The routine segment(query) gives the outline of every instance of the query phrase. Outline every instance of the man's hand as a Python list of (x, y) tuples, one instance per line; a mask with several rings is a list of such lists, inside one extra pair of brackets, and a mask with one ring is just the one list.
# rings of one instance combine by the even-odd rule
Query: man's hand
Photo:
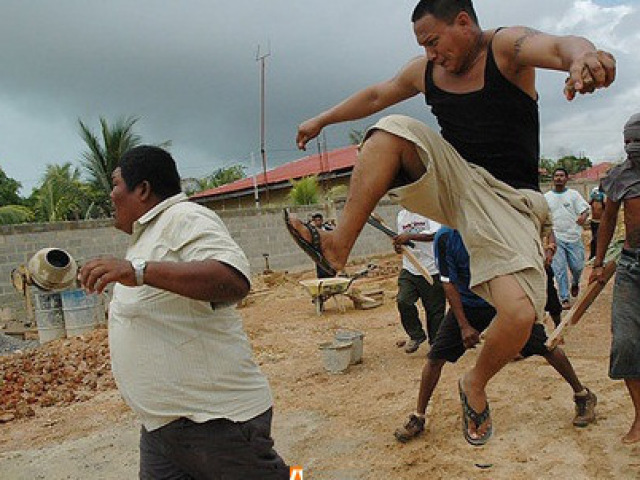
[(300, 150), (306, 150), (306, 144), (312, 139), (317, 137), (324, 126), (318, 119), (318, 116), (308, 120), (299, 125), (298, 130), (297, 136), (296, 140), (297, 146)]
[(411, 237), (410, 234), (406, 233), (401, 233), (392, 238), (393, 246), (396, 253), (402, 253), (402, 249), (401, 247), (405, 245), (411, 241)]
[(596, 282), (596, 281), (602, 284), (606, 284), (606, 280), (604, 276), (604, 267), (602, 266), (596, 266), (598, 267), (593, 267), (589, 277), (588, 283), (590, 284)]
[(480, 341), (480, 336), (478, 331), (469, 325), (461, 328), (461, 334), (463, 342), (465, 349), (474, 348)]
[(115, 282), (128, 286), (137, 286), (134, 269), (128, 260), (115, 258), (99, 258), (87, 262), (81, 269), (79, 273), (78, 278), (83, 288), (90, 293), (102, 293), (108, 284)]
[(616, 73), (616, 62), (614, 57), (610, 53), (600, 50), (596, 51), (588, 51), (577, 57), (572, 63), (569, 69), (569, 76), (565, 82), (564, 93), (566, 98), (570, 101), (575, 98), (576, 93), (584, 94), (593, 92), (597, 89), (607, 87), (614, 81)]
[(555, 250), (551, 248), (545, 248), (544, 253), (544, 263), (545, 267), (551, 266), (555, 252)]

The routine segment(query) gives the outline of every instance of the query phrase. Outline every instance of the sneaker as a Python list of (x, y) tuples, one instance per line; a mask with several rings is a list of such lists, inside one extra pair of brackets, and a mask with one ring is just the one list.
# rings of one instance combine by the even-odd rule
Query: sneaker
[(406, 344), (404, 349), (405, 353), (409, 354), (412, 353), (416, 352), (421, 344), (425, 341), (424, 339), (420, 340), (418, 340), (410, 339)]
[(580, 289), (579, 285), (572, 285), (571, 290), (571, 294), (573, 297), (577, 297), (579, 295)]
[(587, 390), (587, 395), (574, 395), (575, 408), (576, 414), (573, 421), (573, 425), (577, 427), (585, 427), (594, 422), (595, 420), (595, 407), (597, 403), (597, 398), (595, 394), (588, 389)]
[(411, 414), (406, 424), (401, 428), (397, 429), (394, 433), (395, 438), (402, 443), (405, 443), (418, 436), (424, 431), (425, 425), (425, 418), (421, 418), (415, 415), (416, 414)]
[(561, 303), (563, 311), (564, 310), (569, 310), (571, 307), (570, 302), (567, 300), (565, 300)]

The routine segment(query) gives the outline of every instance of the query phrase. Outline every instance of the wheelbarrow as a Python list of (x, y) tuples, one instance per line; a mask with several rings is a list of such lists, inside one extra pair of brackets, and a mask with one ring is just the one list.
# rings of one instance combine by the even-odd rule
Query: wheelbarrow
[(316, 314), (321, 315), (324, 310), (325, 303), (331, 298), (334, 298), (337, 306), (340, 311), (344, 311), (344, 307), (337, 300), (337, 295), (345, 295), (349, 296), (348, 291), (352, 283), (357, 279), (367, 275), (372, 270), (378, 266), (370, 264), (366, 268), (356, 273), (350, 277), (338, 277), (318, 279), (301, 280), (299, 283), (304, 286), (311, 296), (312, 300), (316, 307)]

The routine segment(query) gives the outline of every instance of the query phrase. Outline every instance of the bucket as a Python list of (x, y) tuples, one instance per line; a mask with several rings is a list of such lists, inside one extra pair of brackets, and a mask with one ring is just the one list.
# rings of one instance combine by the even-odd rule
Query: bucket
[(79, 335), (92, 331), (100, 322), (100, 315), (104, 316), (104, 310), (101, 306), (100, 296), (95, 294), (88, 294), (82, 289), (74, 289), (61, 292), (62, 309), (64, 314), (66, 333), (68, 337)]
[(338, 330), (335, 335), (335, 340), (338, 342), (351, 342), (353, 345), (351, 351), (351, 357), (350, 364), (357, 364), (362, 362), (363, 350), (363, 340), (364, 334), (359, 331), (342, 330)]
[(60, 293), (45, 292), (38, 289), (34, 294), (34, 306), (36, 322), (40, 344), (43, 344), (52, 340), (65, 337), (65, 326)]
[(326, 342), (319, 345), (319, 349), (321, 350), (325, 369), (332, 374), (344, 373), (349, 367), (351, 359), (352, 342)]

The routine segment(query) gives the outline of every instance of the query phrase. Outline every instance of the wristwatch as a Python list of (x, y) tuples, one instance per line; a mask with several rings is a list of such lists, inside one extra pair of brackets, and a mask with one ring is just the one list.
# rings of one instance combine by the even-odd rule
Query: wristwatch
[(146, 268), (147, 264), (145, 260), (139, 258), (135, 258), (130, 261), (135, 273), (136, 283), (137, 286), (142, 286), (144, 283), (144, 272)]

